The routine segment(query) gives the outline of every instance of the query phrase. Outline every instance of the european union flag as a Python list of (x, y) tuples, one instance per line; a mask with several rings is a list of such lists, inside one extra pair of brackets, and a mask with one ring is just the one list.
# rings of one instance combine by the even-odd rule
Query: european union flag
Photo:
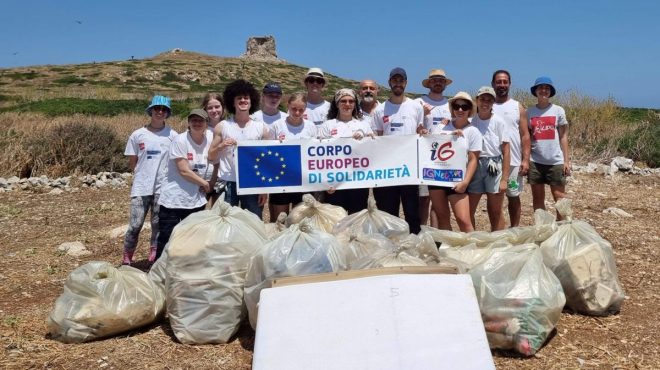
[(301, 150), (299, 145), (278, 145), (274, 146), (240, 146), (237, 148), (238, 164), (238, 177), (241, 188), (260, 188), (290, 186), (302, 186)]

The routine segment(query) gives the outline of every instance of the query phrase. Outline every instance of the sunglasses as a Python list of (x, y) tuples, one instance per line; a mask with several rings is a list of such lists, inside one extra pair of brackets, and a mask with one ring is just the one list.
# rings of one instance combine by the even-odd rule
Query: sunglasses
[(452, 109), (456, 111), (460, 110), (464, 111), (468, 111), (471, 110), (472, 106), (469, 104), (452, 104)]
[(322, 78), (314, 77), (310, 77), (305, 80), (308, 83), (325, 84), (325, 80)]

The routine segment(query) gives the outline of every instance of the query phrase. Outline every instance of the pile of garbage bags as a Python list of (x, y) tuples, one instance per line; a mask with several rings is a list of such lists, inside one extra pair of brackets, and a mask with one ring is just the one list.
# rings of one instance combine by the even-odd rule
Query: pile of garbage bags
[[(58, 300), (49, 319), (49, 328), (54, 339), (71, 342), (79, 342), (116, 334), (158, 320), (165, 306), (174, 334), (183, 344), (225, 343), (231, 339), (247, 315), (253, 328), (257, 327), (260, 292), (276, 278), (381, 267), (449, 265), (472, 277), (486, 332), (491, 348), (511, 350), (527, 356), (537, 353), (555, 327), (564, 307), (588, 315), (607, 315), (618, 311), (625, 296), (618, 278), (611, 244), (602, 238), (588, 223), (572, 219), (570, 201), (562, 200), (555, 205), (565, 221), (555, 221), (555, 217), (547, 211), (537, 210), (534, 215), (534, 225), (493, 232), (464, 233), (423, 227), (419, 234), (410, 234), (406, 221), (378, 210), (375, 201), (370, 199), (367, 209), (349, 216), (342, 208), (319, 202), (310, 195), (304, 195), (302, 203), (293, 208), (289, 215), (280, 214), (276, 222), (266, 225), (253, 214), (219, 200), (211, 210), (195, 213), (177, 225), (163, 255), (147, 275), (135, 269), (106, 267), (100, 276), (90, 263), (74, 271), (65, 285), (65, 292)], [(139, 293), (125, 294), (131, 289)]]
[(163, 287), (153, 282), (146, 273), (132, 267), (124, 266), (117, 268), (106, 262), (93, 261), (81, 266), (72, 271), (64, 285), (64, 291), (56, 301), (54, 307), (47, 320), (48, 329), (50, 337), (65, 343), (80, 343), (114, 335), (152, 323), (161, 317), (164, 311), (165, 295)]

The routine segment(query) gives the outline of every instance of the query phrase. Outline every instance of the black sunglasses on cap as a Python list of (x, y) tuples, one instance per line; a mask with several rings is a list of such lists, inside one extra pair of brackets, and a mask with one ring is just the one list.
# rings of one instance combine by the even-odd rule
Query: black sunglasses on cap
[(323, 78), (315, 77), (309, 77), (305, 79), (306, 82), (311, 83), (321, 84), (325, 84), (325, 80)]
[(459, 104), (455, 103), (451, 105), (452, 109), (458, 111), (458, 110), (467, 111), (471, 110), (472, 106), (469, 104)]

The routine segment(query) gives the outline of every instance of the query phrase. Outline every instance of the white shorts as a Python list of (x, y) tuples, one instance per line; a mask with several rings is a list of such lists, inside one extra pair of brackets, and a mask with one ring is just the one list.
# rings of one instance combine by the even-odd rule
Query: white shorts
[(519, 175), (519, 170), (520, 166), (511, 166), (509, 171), (508, 184), (506, 192), (506, 197), (519, 197), (524, 187), (523, 177)]
[(428, 185), (419, 185), (419, 197), (428, 197), (429, 195)]

